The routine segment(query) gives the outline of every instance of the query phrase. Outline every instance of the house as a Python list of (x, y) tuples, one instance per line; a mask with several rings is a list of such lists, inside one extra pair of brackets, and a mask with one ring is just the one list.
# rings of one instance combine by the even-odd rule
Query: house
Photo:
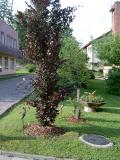
[(110, 32), (112, 31), (109, 31), (107, 32), (95, 39), (86, 44), (83, 48), (85, 52), (86, 52), (89, 59), (88, 62), (88, 68), (91, 70), (97, 70), (103, 66), (100, 67), (100, 60), (97, 56), (97, 54), (95, 50), (93, 49), (93, 45), (94, 41), (98, 40), (107, 36), (112, 33)]
[(17, 73), (16, 72), (16, 58), (20, 56), (19, 45), (18, 38), (18, 34), (12, 27), (7, 24), (2, 20), (0, 20), (0, 75), (13, 74)]
[(98, 39), (100, 39), (110, 34), (110, 33), (114, 35), (120, 35), (120, 1), (118, 1), (114, 3), (110, 11), (112, 14), (112, 30), (108, 32), (93, 40), (86, 44), (83, 48), (86, 52), (88, 56), (89, 60), (88, 64), (88, 68), (91, 70), (97, 70), (101, 69), (100, 62), (101, 62), (99, 58), (97, 57), (97, 53), (96, 53), (94, 49), (93, 51), (93, 42), (97, 40)]

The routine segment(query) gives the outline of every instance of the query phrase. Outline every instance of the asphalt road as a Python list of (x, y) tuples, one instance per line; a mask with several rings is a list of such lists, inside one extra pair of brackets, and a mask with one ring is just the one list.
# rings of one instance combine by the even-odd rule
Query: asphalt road
[(31, 93), (32, 89), (31, 80), (32, 82), (33, 76), (31, 75), (25, 75), (27, 76), (22, 76), (15, 78), (7, 80), (4, 80), (0, 81), (0, 115), (2, 115), (4, 113), (15, 104), (17, 103), (25, 97)]

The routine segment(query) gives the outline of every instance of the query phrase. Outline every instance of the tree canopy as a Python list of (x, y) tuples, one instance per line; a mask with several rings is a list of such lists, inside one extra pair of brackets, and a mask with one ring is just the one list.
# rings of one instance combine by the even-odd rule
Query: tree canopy
[(12, 8), (12, 4), (9, 3), (9, 0), (0, 0), (0, 19), (5, 21), (7, 23), (11, 25), (12, 25), (13, 21)]
[(25, 49), (25, 42), (26, 30), (25, 26), (21, 23), (17, 17), (14, 17), (13, 21), (14, 25), (14, 28), (17, 30), (19, 39), (19, 43), (20, 49)]
[(59, 70), (59, 76), (61, 77), (62, 81), (63, 84), (67, 84), (76, 85), (74, 86), (78, 87), (82, 84), (80, 83), (86, 83), (88, 79), (89, 76), (87, 66), (86, 68), (87, 60), (87, 56), (80, 47), (80, 45), (78, 41), (72, 36), (71, 35), (67, 36), (65, 35), (62, 42), (61, 53), (61, 58), (66, 61), (65, 62), (63, 66)]
[(105, 63), (112, 65), (112, 64), (119, 65), (120, 65), (120, 36), (114, 36), (110, 35), (108, 36), (95, 41), (93, 47), (94, 45), (93, 49), (97, 51), (98, 57)]

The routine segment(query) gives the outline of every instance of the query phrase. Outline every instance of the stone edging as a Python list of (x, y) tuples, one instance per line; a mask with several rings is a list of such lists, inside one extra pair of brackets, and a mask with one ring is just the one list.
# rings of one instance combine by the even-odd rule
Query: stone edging
[(28, 159), (29, 160), (29, 159), (36, 160), (73, 160), (73, 159), (59, 158), (51, 157), (47, 156), (49, 157), (37, 155), (26, 154), (15, 152), (14, 152), (0, 151), (0, 155), (2, 156), (13, 157), (22, 158), (26, 158), (26, 160)]
[[(86, 135), (81, 135), (83, 136), (79, 137), (80, 140), (86, 144), (92, 146), (92, 147), (101, 148), (108, 148), (113, 146), (113, 143), (110, 142), (109, 144), (105, 145), (98, 145), (90, 143), (84, 140), (83, 137)], [(102, 136), (103, 137), (107, 139), (106, 137)]]

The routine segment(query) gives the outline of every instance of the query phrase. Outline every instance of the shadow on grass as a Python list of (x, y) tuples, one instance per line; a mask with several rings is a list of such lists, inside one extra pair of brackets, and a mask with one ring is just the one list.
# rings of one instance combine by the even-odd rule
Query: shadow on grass
[(27, 137), (23, 136), (19, 136), (18, 137), (16, 136), (15, 136), (11, 137), (13, 136), (8, 136), (0, 135), (0, 141), (12, 141), (16, 140), (14, 141), (19, 140), (19, 141), (22, 140), (20, 141), (31, 140), (35, 140), (36, 138), (35, 137), (25, 136)]
[(87, 117), (88, 122), (89, 121), (102, 122), (108, 122), (112, 123), (110, 122), (115, 123), (120, 123), (120, 121), (114, 120), (110, 120), (98, 118), (94, 118), (90, 117), (91, 118)]
[(115, 108), (111, 107), (112, 108), (105, 108), (101, 110), (104, 112), (117, 114), (120, 114), (120, 108), (116, 107)]
[(95, 111), (97, 112), (100, 113), (98, 112), (102, 112), (111, 113), (120, 114), (120, 107), (115, 107), (117, 106), (113, 107), (105, 107), (99, 108)]
[(102, 127), (89, 124), (85, 125), (87, 126), (78, 126), (72, 127), (74, 126), (68, 127), (64, 127), (65, 131), (68, 132), (72, 132), (70, 131), (74, 132), (78, 132), (80, 134), (78, 135), (87, 134), (97, 134), (109, 137), (119, 137), (120, 135), (120, 129), (110, 128), (106, 127)]

